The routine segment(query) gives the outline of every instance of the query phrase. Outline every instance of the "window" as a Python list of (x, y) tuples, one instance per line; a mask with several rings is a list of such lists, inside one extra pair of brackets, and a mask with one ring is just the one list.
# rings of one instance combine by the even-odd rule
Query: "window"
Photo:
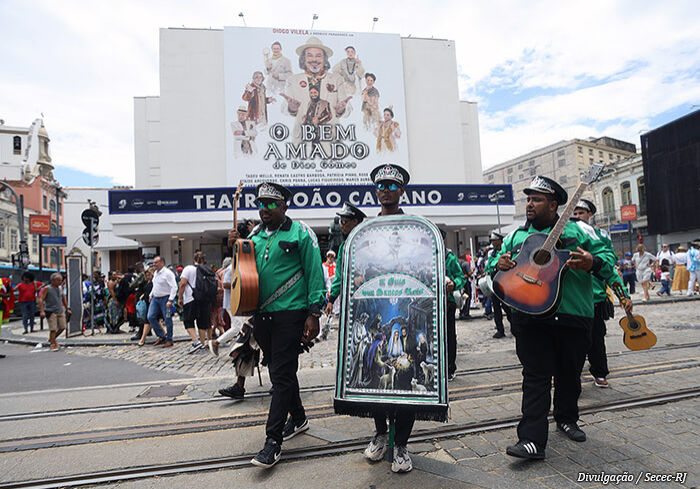
[(535, 165), (535, 161), (534, 159), (529, 161), (529, 166), (531, 166), (531, 167)]
[(47, 209), (47, 198), (44, 194), (44, 196), (42, 196), (43, 209)]
[(0, 248), (5, 248), (5, 224), (0, 224)]
[(512, 176), (508, 176), (507, 178), (507, 182), (510, 183), (512, 183)]
[(14, 136), (13, 139), (13, 154), (16, 155), (20, 155), (21, 153), (22, 144), (21, 137), (19, 136)]
[(609, 187), (607, 187), (603, 190), (602, 195), (603, 209), (606, 214), (610, 215), (614, 215), (615, 209), (613, 190)]
[(611, 161), (614, 157), (615, 156), (611, 153), (609, 153), (609, 158)]
[(601, 160), (604, 156), (603, 151), (599, 151), (599, 158), (601, 158)]
[(522, 163), (520, 164), (518, 164), (518, 169), (522, 169), (522, 165), (523, 167)]
[(507, 172), (508, 174), (512, 174), (513, 172), (513, 168), (511, 167), (512, 168), (508, 168)]
[(593, 158), (589, 158), (589, 164), (593, 164), (594, 163), (594, 159)]
[(53, 222), (51, 222), (50, 227), (50, 235), (53, 236), (58, 236), (58, 230), (57, 225)]
[(644, 177), (640, 177), (637, 181), (637, 186), (639, 202), (639, 207), (640, 215), (646, 215), (647, 200), (646, 197), (646, 188), (645, 184)]
[(593, 154), (593, 149), (589, 148), (588, 150), (588, 154), (592, 156)]
[(57, 214), (60, 216), (62, 213), (62, 204), (59, 202), (57, 205)]
[(535, 168), (531, 168), (530, 171), (530, 175), (533, 176), (536, 174), (536, 170)]
[(518, 175), (518, 180), (522, 180), (524, 175), (521, 173)]
[(488, 175), (488, 180), (492, 180), (494, 179), (494, 175), (492, 174), (490, 175)]
[(583, 152), (582, 149), (584, 149), (580, 146), (577, 147), (578, 153), (582, 153)]
[(39, 235), (34, 234), (33, 236), (32, 234), (32, 249), (31, 253), (35, 255), (37, 255), (39, 251)]
[(628, 181), (622, 183), (620, 187), (621, 195), (621, 205), (625, 206), (632, 204), (631, 193), (631, 185)]
[(619, 154), (617, 155), (616, 156), (617, 161), (620, 161), (621, 160), (621, 156)]
[(18, 251), (18, 233), (17, 229), (11, 229), (10, 232), (10, 252), (14, 252)]
[(560, 167), (564, 167), (566, 164), (566, 159), (559, 159), (558, 162), (558, 166)]
[(56, 203), (52, 198), (49, 202), (49, 207), (51, 212), (56, 212)]
[(557, 156), (560, 157), (565, 155), (565, 150), (562, 149), (557, 152)]

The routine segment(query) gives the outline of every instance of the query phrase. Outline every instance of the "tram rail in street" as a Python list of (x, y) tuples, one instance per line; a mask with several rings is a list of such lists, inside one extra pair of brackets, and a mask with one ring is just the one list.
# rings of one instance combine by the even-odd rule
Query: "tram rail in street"
[[(252, 467), (250, 460), (256, 454), (244, 454), (235, 456), (179, 462), (175, 463), (123, 468), (99, 472), (94, 472), (49, 478), (0, 483), (0, 489), (38, 488), (43, 489), (79, 487), (159, 476), (164, 476), (219, 469), (234, 469)], [(435, 429), (416, 431), (409, 441), (415, 442), (456, 437), (513, 427), (519, 422), (519, 415), (503, 418), (443, 427)], [(652, 406), (694, 398), (700, 395), (700, 386), (688, 389), (645, 396), (626, 398), (579, 409), (581, 414), (591, 414), (608, 411)], [(335, 455), (363, 449), (370, 437), (362, 437), (351, 440), (295, 449), (285, 450), (281, 462)]]

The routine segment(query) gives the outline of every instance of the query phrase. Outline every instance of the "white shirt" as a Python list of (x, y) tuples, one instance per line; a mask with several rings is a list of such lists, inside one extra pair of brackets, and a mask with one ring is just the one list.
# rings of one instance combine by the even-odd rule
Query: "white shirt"
[(674, 255), (670, 250), (665, 252), (664, 251), (660, 251), (657, 255), (657, 260), (660, 266), (662, 264), (662, 260), (666, 259), (667, 260), (669, 265), (674, 263), (673, 262), (673, 255)]
[(687, 256), (687, 252), (676, 252), (673, 257), (673, 264), (676, 265), (686, 265)]
[[(230, 311), (231, 299), (231, 289), (224, 288), (223, 303), (223, 307), (226, 311)], [(232, 265), (229, 265), (224, 272), (222, 280), (224, 284), (226, 283), (231, 284), (232, 280)]]
[(181, 274), (181, 279), (183, 278), (187, 280), (187, 284), (185, 286), (183, 294), (183, 305), (193, 301), (194, 300), (192, 292), (196, 285), (197, 267), (194, 265), (187, 265), (183, 270)]
[(173, 301), (177, 293), (177, 286), (174, 273), (166, 267), (164, 267), (160, 270), (156, 270), (152, 281), (153, 287), (149, 297), (162, 297), (167, 296), (170, 301)]

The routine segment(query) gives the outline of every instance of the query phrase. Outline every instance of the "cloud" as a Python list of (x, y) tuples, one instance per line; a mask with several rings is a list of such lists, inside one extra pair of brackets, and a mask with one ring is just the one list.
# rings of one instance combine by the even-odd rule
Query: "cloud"
[(10, 125), (27, 125), (43, 111), (52, 143), (52, 155), (57, 165), (63, 165), (97, 175), (109, 176), (118, 184), (133, 184), (133, 96), (159, 94), (158, 45), (160, 27), (182, 26), (203, 28), (242, 24), (237, 12), (243, 9), (248, 26), (310, 27), (312, 13), (320, 15), (314, 26), (320, 29), (370, 31), (373, 17), (379, 17), (376, 32), (396, 32), (406, 36), (455, 39), (461, 97), (480, 102), (482, 160), (487, 167), (561, 139), (605, 134), (636, 142), (638, 130), (647, 129), (654, 116), (685, 104), (699, 103), (700, 43), (695, 0), (669, 2), (592, 0), (586, 1), (491, 2), (450, 0), (445, 2), (407, 1), (398, 10), (393, 2), (354, 1), (353, 8), (315, 0), (303, 4), (279, 1), (242, 4), (219, 0), (205, 2), (171, 1), (30, 1), (6, 0), (0, 3), (0, 30), (9, 41), (0, 45), (0, 54), (7, 68), (0, 79), (1, 115)]

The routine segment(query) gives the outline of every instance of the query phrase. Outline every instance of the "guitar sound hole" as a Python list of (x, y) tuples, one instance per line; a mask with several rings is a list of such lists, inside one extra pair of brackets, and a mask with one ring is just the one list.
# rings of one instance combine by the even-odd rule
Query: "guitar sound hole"
[(551, 259), (551, 254), (549, 251), (543, 250), (538, 250), (534, 255), (533, 257), (533, 261), (538, 265), (542, 266), (548, 263)]

